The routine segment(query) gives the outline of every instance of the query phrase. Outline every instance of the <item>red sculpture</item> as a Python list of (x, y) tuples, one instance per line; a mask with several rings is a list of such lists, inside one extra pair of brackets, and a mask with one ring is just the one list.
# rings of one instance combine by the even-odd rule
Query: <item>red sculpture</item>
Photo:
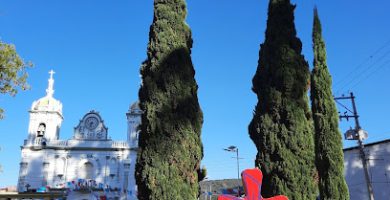
[(289, 199), (285, 196), (281, 195), (269, 198), (263, 198), (261, 195), (261, 188), (262, 180), (263, 176), (261, 170), (257, 168), (253, 168), (255, 169), (248, 169), (244, 170), (241, 174), (243, 182), (245, 192), (246, 196), (243, 198), (241, 198), (229, 195), (220, 195), (218, 196), (218, 200), (287, 200)]

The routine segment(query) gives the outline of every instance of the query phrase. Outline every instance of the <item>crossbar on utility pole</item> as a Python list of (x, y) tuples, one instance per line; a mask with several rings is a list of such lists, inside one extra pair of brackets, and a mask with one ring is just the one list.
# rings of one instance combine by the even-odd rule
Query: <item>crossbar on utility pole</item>
[(364, 170), (365, 177), (367, 189), (368, 191), (368, 196), (370, 200), (374, 200), (373, 189), (372, 184), (370, 180), (370, 176), (369, 174), (367, 160), (362, 139), (362, 138), (359, 132), (362, 130), (359, 121), (359, 115), (358, 115), (356, 106), (355, 101), (355, 97), (351, 91), (350, 96), (344, 97), (335, 97), (334, 99), (335, 101), (340, 100), (351, 99), (353, 108), (353, 115), (340, 115), (340, 119), (345, 118), (348, 120), (348, 118), (354, 118), (355, 120), (355, 130), (358, 135), (357, 141), (358, 139), (359, 150)]

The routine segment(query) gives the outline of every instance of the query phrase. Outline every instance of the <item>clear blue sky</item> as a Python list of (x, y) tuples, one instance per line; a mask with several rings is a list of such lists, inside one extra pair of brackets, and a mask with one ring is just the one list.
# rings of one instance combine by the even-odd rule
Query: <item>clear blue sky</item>
[[(0, 186), (17, 184), (20, 156), (20, 147), (27, 135), (28, 121), (28, 111), (33, 101), (45, 95), (49, 69), (55, 70), (55, 97), (63, 103), (64, 120), (60, 137), (65, 140), (72, 136), (74, 127), (85, 113), (93, 109), (99, 111), (109, 129), (109, 135), (116, 140), (126, 140), (126, 120), (125, 115), (129, 105), (136, 100), (140, 82), (139, 69), (141, 62), (145, 59), (149, 27), (152, 21), (153, 0), (118, 0), (114, 1), (92, 0), (68, 0), (64, 1), (34, 0), (0, 0), (0, 36), (3, 41), (15, 44), (20, 55), (26, 60), (32, 61), (36, 66), (29, 71), (30, 76), (28, 80), (32, 87), (29, 91), (19, 93), (16, 97), (0, 96), (0, 106), (6, 110), (6, 118), (0, 121), (1, 146), (0, 159), (4, 171), (0, 176)], [(204, 122), (202, 134), (205, 156), (202, 163), (207, 167), (210, 179), (236, 178), (236, 165), (231, 153), (221, 150), (230, 145), (239, 146), (242, 168), (252, 167), (256, 152), (255, 148), (247, 133), (247, 126), (252, 117), (252, 112), (257, 101), (256, 97), (251, 91), (251, 81), (257, 66), (259, 46), (264, 40), (264, 35), (268, 0), (256, 0), (236, 1), (230, 0), (188, 0), (188, 23), (192, 28), (194, 43), (192, 57), (196, 71), (196, 79), (199, 85), (199, 100), (204, 113)], [(390, 54), (390, 28), (389, 24), (390, 14), (390, 1), (378, 0), (365, 1), (347, 0), (316, 1), (312, 0), (293, 0), (297, 4), (296, 13), (296, 27), (303, 44), (303, 54), (312, 66), (311, 35), (313, 6), (317, 4), (322, 22), (328, 53), (328, 64), (335, 83), (334, 89), (338, 95), (348, 91), (354, 84), (344, 85), (352, 80), (360, 83), (352, 89), (357, 97), (357, 104), (361, 117), (361, 126), (371, 134), (367, 143), (390, 138), (389, 116)], [(344, 132), (352, 123), (342, 122), (340, 127)], [(352, 146), (354, 142), (344, 142), (345, 146)], [(361, 71), (364, 75), (359, 77)]]

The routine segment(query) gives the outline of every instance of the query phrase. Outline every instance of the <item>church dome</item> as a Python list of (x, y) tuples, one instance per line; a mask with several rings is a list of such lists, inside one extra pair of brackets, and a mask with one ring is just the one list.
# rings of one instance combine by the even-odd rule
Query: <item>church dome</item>
[(48, 87), (46, 90), (46, 96), (43, 97), (38, 100), (33, 102), (31, 109), (33, 111), (48, 111), (59, 112), (61, 115), (62, 113), (62, 103), (58, 100), (57, 100), (53, 97), (54, 91), (53, 87), (54, 85), (54, 81), (53, 77), (54, 71), (52, 70), (49, 72), (50, 76), (50, 77), (48, 81)]
[(140, 110), (140, 108), (139, 101), (134, 102), (132, 105), (131, 105), (129, 109), (130, 111), (135, 110)]
[(54, 98), (49, 96), (45, 96), (34, 102), (31, 109), (34, 111), (52, 111), (62, 113), (62, 103)]

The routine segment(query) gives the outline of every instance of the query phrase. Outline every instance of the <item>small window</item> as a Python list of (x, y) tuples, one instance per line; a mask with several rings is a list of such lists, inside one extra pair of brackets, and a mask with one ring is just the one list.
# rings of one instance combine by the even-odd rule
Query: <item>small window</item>
[(129, 177), (129, 173), (128, 172), (124, 172), (124, 187), (127, 191), (128, 187), (128, 185), (129, 179), (128, 181)]
[(28, 167), (28, 163), (26, 162), (21, 162), (20, 165), (20, 176), (22, 177), (26, 176), (28, 171), (26, 170), (28, 170), (27, 165)]
[(37, 132), (37, 136), (39, 137), (43, 137), (45, 133), (46, 129), (46, 125), (44, 123), (40, 123), (42, 124), (39, 124)]
[(125, 169), (130, 169), (130, 163), (125, 163), (124, 166)]

